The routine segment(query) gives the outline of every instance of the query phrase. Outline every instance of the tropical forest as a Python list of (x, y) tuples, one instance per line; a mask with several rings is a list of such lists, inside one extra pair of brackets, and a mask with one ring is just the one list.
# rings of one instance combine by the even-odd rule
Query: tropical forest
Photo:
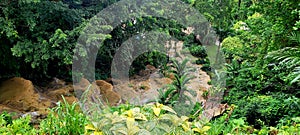
[(7, 135), (300, 135), (300, 2), (296, 0), (0, 0), (0, 135)]

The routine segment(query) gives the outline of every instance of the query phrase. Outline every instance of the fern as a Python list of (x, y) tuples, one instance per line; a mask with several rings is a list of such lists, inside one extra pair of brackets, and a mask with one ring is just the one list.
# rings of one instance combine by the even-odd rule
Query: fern
[(297, 66), (292, 74), (296, 76), (291, 82), (292, 83), (294, 83), (300, 79), (300, 66), (298, 66), (298, 68)]
[(292, 69), (295, 71), (289, 74), (289, 76), (293, 77), (293, 80), (290, 82), (292, 83), (299, 82), (300, 76), (300, 45), (299, 47), (300, 41), (300, 34), (292, 33), (290, 37), (289, 35), (290, 40), (294, 43), (296, 43), (299, 45), (296, 47), (286, 47), (282, 49), (271, 52), (265, 57), (275, 61), (281, 66), (287, 67), (288, 69)]

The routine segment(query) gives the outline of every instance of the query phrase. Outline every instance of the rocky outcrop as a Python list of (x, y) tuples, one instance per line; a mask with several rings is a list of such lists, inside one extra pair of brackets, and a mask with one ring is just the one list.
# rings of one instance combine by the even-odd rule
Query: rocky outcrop
[(121, 96), (117, 93), (113, 91), (113, 86), (109, 83), (102, 80), (98, 80), (92, 83), (85, 79), (82, 79), (81, 82), (73, 87), (73, 84), (69, 84), (61, 80), (56, 78), (46, 86), (42, 87), (34, 86), (31, 81), (19, 77), (15, 77), (0, 83), (0, 113), (4, 111), (11, 112), (16, 112), (17, 116), (32, 115), (38, 119), (38, 117), (45, 117), (48, 112), (48, 108), (54, 107), (58, 101), (63, 101), (62, 95), (69, 104), (79, 101), (78, 98), (82, 98), (81, 97), (85, 91), (90, 98), (89, 103), (100, 103), (96, 101), (101, 101), (101, 105), (118, 105), (121, 100)]
[(49, 98), (54, 102), (61, 101), (63, 101), (62, 96), (63, 96), (68, 103), (71, 104), (78, 101), (74, 94), (74, 89), (72, 85), (70, 84), (60, 87), (57, 87), (57, 88), (53, 90), (49, 90), (45, 91), (46, 92), (42, 94), (46, 96)]
[(79, 83), (74, 86), (74, 88), (77, 98), (78, 98), (82, 101), (84, 101), (91, 102), (87, 104), (94, 103), (100, 105), (108, 105), (112, 106), (117, 105), (121, 102), (121, 96), (117, 93), (113, 91), (113, 86), (109, 83), (103, 80), (96, 80), (95, 82), (91, 83), (86, 79), (83, 78)]
[(110, 105), (119, 105), (117, 104), (121, 103), (121, 96), (117, 93), (114, 91), (113, 90), (113, 86), (109, 83), (103, 80), (96, 80), (96, 84), (99, 88), (100, 90), (100, 94), (103, 95), (103, 97), (102, 95), (104, 101), (106, 101), (110, 103)]
[(37, 91), (35, 91), (35, 88), (31, 81), (22, 78), (17, 77), (13, 78), (12, 78), (5, 81), (0, 84), (0, 107), (0, 112), (6, 111), (11, 112), (16, 112), (20, 114), (20, 115), (25, 113), (28, 112), (37, 112), (41, 115), (46, 114), (47, 110), (51, 105), (52, 104), (50, 100), (46, 98), (41, 97)]

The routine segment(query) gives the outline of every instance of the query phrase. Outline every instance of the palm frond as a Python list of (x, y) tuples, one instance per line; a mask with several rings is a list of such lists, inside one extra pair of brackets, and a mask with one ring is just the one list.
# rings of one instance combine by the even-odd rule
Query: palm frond
[(298, 67), (296, 67), (293, 73), (293, 75), (297, 75), (296, 76), (291, 82), (292, 83), (294, 83), (298, 81), (299, 79), (300, 81), (300, 66)]
[(291, 41), (296, 43), (300, 43), (300, 34), (298, 31), (297, 33), (293, 32), (292, 32), (290, 36), (287, 37), (291, 40)]
[[(291, 74), (289, 75), (296, 76), (291, 82), (292, 83), (294, 83), (300, 80), (300, 47), (287, 47), (276, 51), (270, 52), (266, 57), (277, 63), (281, 66), (283, 66), (289, 69), (293, 69), (294, 71), (293, 73), (289, 73)], [(300, 42), (300, 39), (299, 40)]]

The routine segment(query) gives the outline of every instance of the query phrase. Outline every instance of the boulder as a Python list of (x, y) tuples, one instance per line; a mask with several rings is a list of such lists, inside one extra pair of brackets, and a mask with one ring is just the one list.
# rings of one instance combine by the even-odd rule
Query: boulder
[(109, 83), (103, 80), (96, 80), (95, 82), (91, 83), (86, 79), (83, 78), (80, 82), (74, 86), (74, 90), (76, 94), (77, 97), (81, 99), (81, 101), (87, 101), (93, 103), (105, 105), (109, 105), (107, 104), (108, 102), (110, 106), (111, 105), (117, 105), (119, 104), (121, 100), (121, 96), (117, 93), (113, 91), (113, 86)]
[(109, 83), (103, 80), (96, 80), (96, 84), (99, 88), (100, 90), (100, 92), (103, 96), (104, 100), (110, 103), (110, 105), (118, 105), (121, 101), (121, 96), (117, 93), (113, 91), (113, 86)]
[(74, 89), (72, 85), (65, 85), (67, 86), (63, 86), (63, 87), (52, 90), (47, 91), (45, 94), (46, 95), (51, 99), (54, 101), (63, 101), (62, 96), (63, 96), (68, 103), (71, 104), (78, 101), (73, 92), (74, 92)]
[(19, 77), (15, 77), (5, 81), (0, 84), (0, 104), (9, 108), (12, 110), (17, 110), (21, 112), (23, 112), (40, 111), (41, 113), (46, 112), (48, 107), (50, 107), (51, 103), (51, 101), (47, 99), (42, 98), (35, 90), (35, 89), (31, 81)]

